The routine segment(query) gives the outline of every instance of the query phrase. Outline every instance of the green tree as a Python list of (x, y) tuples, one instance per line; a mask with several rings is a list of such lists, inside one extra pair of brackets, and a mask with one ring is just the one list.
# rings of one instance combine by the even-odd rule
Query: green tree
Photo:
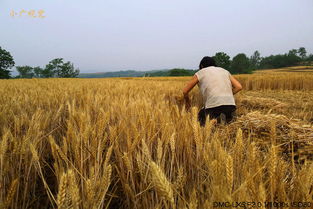
[(230, 58), (226, 53), (222, 52), (217, 52), (219, 53), (216, 53), (213, 57), (218, 67), (221, 67), (225, 69), (229, 69), (231, 61), (230, 62)]
[(310, 54), (308, 55), (306, 60), (309, 61), (313, 61), (313, 54)]
[(261, 62), (260, 63), (260, 68), (267, 69), (274, 68), (278, 68), (292, 66), (297, 65), (301, 60), (301, 58), (293, 51), (292, 51), (287, 54), (282, 54), (284, 55), (279, 54), (277, 55), (273, 55), (266, 57), (262, 58)]
[(302, 60), (305, 60), (306, 59), (306, 55), (307, 53), (305, 48), (304, 47), (300, 47), (298, 50), (298, 53)]
[(43, 69), (40, 67), (38, 66), (33, 68), (34, 76), (34, 77), (38, 78), (42, 78), (43, 76)]
[(294, 49), (293, 49), (288, 52), (289, 53), (284, 56), (286, 56), (285, 65), (283, 66), (292, 66), (296, 65), (301, 61), (301, 57), (298, 56), (297, 53), (298, 55), (298, 50)]
[(259, 51), (255, 51), (251, 57), (250, 58), (250, 68), (254, 70), (259, 68), (261, 59)]
[(12, 68), (15, 64), (14, 60), (10, 53), (4, 49), (3, 50), (0, 46), (0, 79), (7, 79), (11, 77), (10, 73), (12, 72), (8, 70), (8, 69)]
[(30, 78), (34, 77), (33, 68), (34, 67), (26, 66), (17, 66), (16, 68), (19, 73), (19, 78)]
[(237, 55), (233, 58), (231, 65), (231, 73), (238, 74), (246, 73), (250, 73), (253, 71), (249, 68), (250, 66), (249, 58), (243, 53), (241, 53)]
[(58, 58), (51, 60), (46, 66), (44, 72), (46, 78), (49, 77), (59, 77), (59, 73), (61, 70), (63, 63), (63, 58)]
[(288, 55), (290, 55), (297, 56), (298, 50), (296, 49), (291, 49), (290, 51), (289, 49)]
[(64, 64), (63, 58), (58, 58), (51, 60), (46, 66), (44, 70), (43, 71), (44, 76), (47, 77), (57, 77), (61, 78), (76, 77), (79, 75), (79, 69), (75, 69), (73, 64), (70, 62), (65, 62)]
[(56, 73), (53, 72), (51, 67), (47, 67), (47, 64), (46, 66), (43, 70), (42, 68), (41, 77), (44, 78), (49, 78), (54, 77), (54, 74)]
[(71, 78), (76, 77), (78, 76), (80, 71), (78, 70), (80, 69), (75, 69), (73, 64), (71, 62), (67, 62), (63, 64), (58, 74), (59, 77), (67, 78)]

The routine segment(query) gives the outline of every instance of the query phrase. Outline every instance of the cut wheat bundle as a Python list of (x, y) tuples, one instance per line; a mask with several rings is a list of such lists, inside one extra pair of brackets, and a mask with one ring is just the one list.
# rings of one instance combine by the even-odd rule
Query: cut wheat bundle
[[(273, 143), (272, 138), (275, 137), (275, 144), (281, 152), (285, 154), (289, 157), (292, 151), (296, 153), (295, 157), (300, 160), (306, 159), (307, 160), (313, 160), (313, 129), (311, 125), (303, 124), (300, 120), (294, 119), (289, 118), (283, 115), (273, 114), (263, 114), (258, 111), (254, 111), (240, 117), (238, 117), (236, 121), (229, 125), (230, 127), (234, 127), (230, 130), (236, 130), (236, 128), (241, 128), (246, 135), (250, 134), (251, 137), (255, 140), (258, 145), (262, 145), (263, 149), (265, 146), (263, 145), (269, 145)], [(234, 131), (233, 135), (237, 134)], [(290, 149), (293, 145), (293, 150)]]

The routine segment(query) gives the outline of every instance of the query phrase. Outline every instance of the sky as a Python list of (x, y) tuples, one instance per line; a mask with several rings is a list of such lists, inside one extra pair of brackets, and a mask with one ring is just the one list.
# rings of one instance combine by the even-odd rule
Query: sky
[(305, 47), (309, 53), (313, 53), (313, 0), (169, 0), (123, 0), (19, 0), (0, 0), (0, 46), (10, 52), (14, 59), (17, 66), (26, 65), (43, 67), (52, 59), (61, 57), (66, 61), (71, 61), (82, 73), (93, 72), (103, 72), (123, 70), (147, 70), (181, 68), (196, 69), (203, 56), (212, 56), (217, 52), (225, 52), (232, 57), (239, 53), (245, 53), (249, 56), (257, 49), (264, 57), (272, 54), (285, 53), (294, 48)]

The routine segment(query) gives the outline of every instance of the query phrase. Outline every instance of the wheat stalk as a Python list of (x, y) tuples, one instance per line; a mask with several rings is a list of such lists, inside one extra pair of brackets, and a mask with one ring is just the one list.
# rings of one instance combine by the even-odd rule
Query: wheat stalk
[(59, 209), (66, 208), (67, 208), (67, 203), (66, 199), (67, 195), (68, 182), (68, 178), (66, 173), (63, 173), (61, 176), (60, 182), (59, 183), (59, 187), (57, 197), (57, 205)]
[(19, 182), (18, 179), (14, 179), (11, 184), (6, 196), (4, 205), (6, 208), (10, 208), (9, 207), (13, 199), (16, 192), (17, 186)]
[(163, 197), (169, 201), (173, 204), (174, 204), (174, 200), (173, 191), (170, 183), (165, 175), (158, 165), (152, 161), (149, 162), (150, 174), (150, 179), (156, 189), (156, 190), (161, 197)]
[(233, 184), (233, 159), (229, 154), (226, 159), (227, 160), (226, 163), (226, 171), (227, 181), (229, 192), (230, 193), (232, 192)]

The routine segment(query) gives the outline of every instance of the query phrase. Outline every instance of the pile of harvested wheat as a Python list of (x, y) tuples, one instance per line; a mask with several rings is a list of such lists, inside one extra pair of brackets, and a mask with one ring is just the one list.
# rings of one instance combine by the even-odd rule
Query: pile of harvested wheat
[(293, 151), (294, 156), (295, 154), (296, 159), (302, 160), (304, 159), (309, 160), (313, 160), (313, 128), (311, 125), (307, 125), (303, 124), (300, 120), (294, 119), (290, 119), (283, 115), (273, 114), (263, 114), (258, 111), (254, 111), (242, 116), (238, 117), (236, 121), (229, 125), (233, 127), (241, 128), (243, 132), (248, 135), (259, 144), (263, 146), (266, 146), (272, 143), (280, 148), (282, 152), (288, 156), (290, 156)]
[(266, 98), (258, 97), (246, 96), (238, 100), (239, 105), (242, 105), (246, 107), (257, 108), (265, 108), (276, 109), (274, 110), (283, 108), (288, 107), (288, 104), (282, 102), (271, 98)]

